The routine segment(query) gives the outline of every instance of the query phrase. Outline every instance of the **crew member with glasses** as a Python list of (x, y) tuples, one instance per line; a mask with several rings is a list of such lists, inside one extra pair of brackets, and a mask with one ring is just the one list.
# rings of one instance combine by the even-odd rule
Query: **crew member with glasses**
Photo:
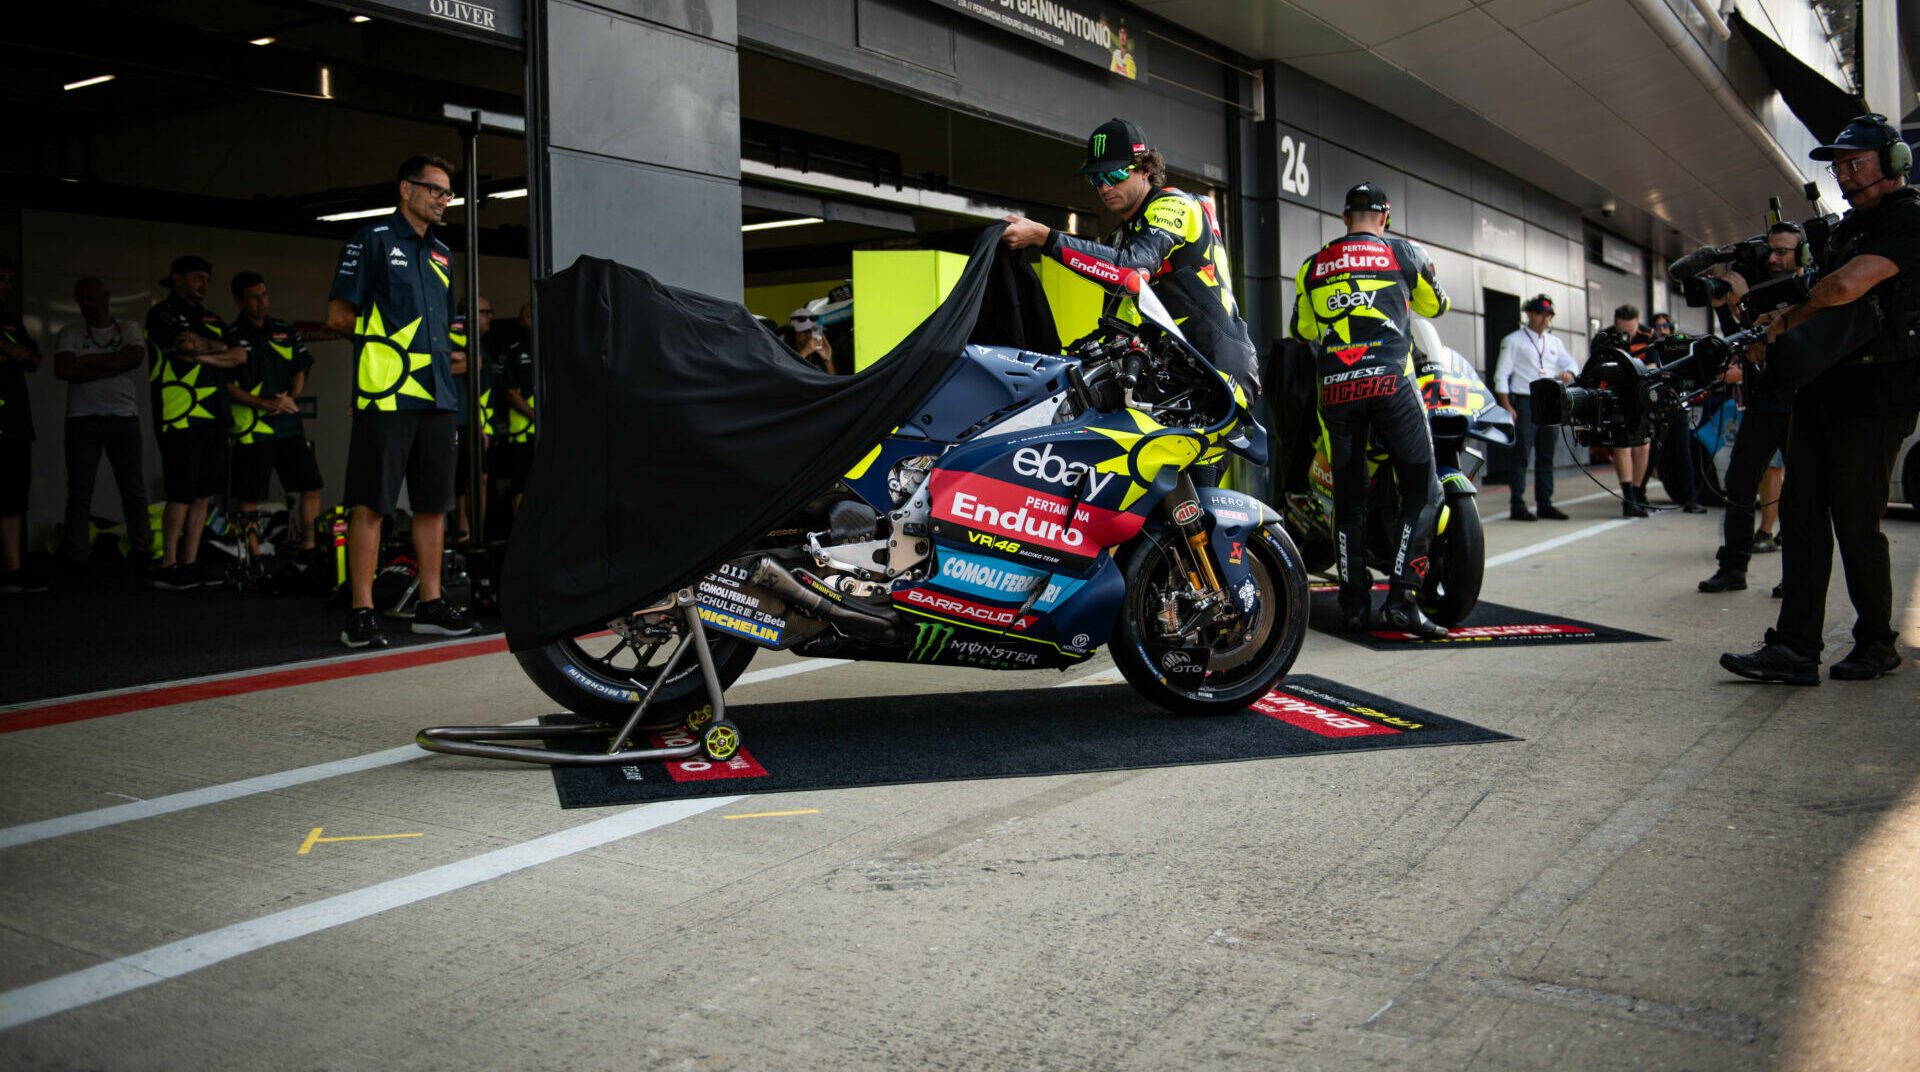
[(1136, 124), (1116, 117), (1100, 125), (1088, 139), (1085, 161), (1079, 170), (1099, 193), (1103, 205), (1123, 221), (1104, 243), (1082, 239), (1020, 216), (1007, 216), (1002, 242), (1012, 251), (1036, 246), (1048, 257), (1108, 289), (1103, 314), (1134, 322), (1139, 319), (1123, 283), (1136, 269), (1149, 272), (1154, 290), (1194, 347), (1247, 390), (1250, 400), (1260, 394), (1256, 353), (1234, 296), (1226, 248), (1208, 202), (1166, 185), (1165, 161)]
[(475, 631), (475, 624), (441, 598), (441, 566), (446, 513), (455, 506), (456, 438), (455, 376), (466, 373), (466, 355), (453, 341), (452, 267), (449, 247), (432, 233), (452, 199), (451, 164), (440, 158), (420, 154), (403, 162), (396, 173), (397, 211), (360, 229), (344, 246), (329, 297), (326, 326), (353, 341), (356, 360), (353, 421), (343, 499), (349, 508), (348, 557), (351, 598), (349, 620), (340, 640), (351, 648), (386, 646), (372, 594), (383, 517), (393, 513), (404, 480), (413, 510), (411, 537), (419, 574), (419, 598), (410, 628), (416, 634), (461, 635)]

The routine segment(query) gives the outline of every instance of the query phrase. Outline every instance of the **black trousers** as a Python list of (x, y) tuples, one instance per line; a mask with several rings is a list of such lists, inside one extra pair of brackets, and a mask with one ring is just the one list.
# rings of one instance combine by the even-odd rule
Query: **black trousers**
[(1560, 433), (1559, 427), (1552, 425), (1535, 425), (1531, 419), (1531, 397), (1509, 396), (1516, 413), (1516, 441), (1512, 451), (1513, 462), (1510, 474), (1510, 500), (1514, 507), (1525, 507), (1525, 481), (1528, 465), (1528, 449), (1533, 452), (1535, 502), (1540, 507), (1550, 506), (1554, 492), (1554, 457)]
[(1838, 544), (1849, 596), (1857, 614), (1853, 632), (1856, 643), (1892, 646), (1897, 636), (1891, 625), (1893, 595), (1888, 541), (1879, 526), (1888, 504), (1890, 478), (1899, 446), (1916, 424), (1912, 412), (1898, 417), (1863, 416), (1843, 406), (1801, 398), (1794, 403), (1787, 450), (1790, 460), (1782, 495), (1781, 529), (1791, 537), (1782, 548), (1784, 597), (1775, 629), (1767, 631), (1767, 642), (1784, 645), (1799, 656), (1818, 660), (1823, 647), (1824, 617), (1834, 546)]
[(1685, 412), (1674, 412), (1655, 424), (1654, 431), (1656, 439), (1653, 455), (1657, 462), (1663, 484), (1670, 497), (1683, 504), (1696, 502), (1696, 478), (1692, 448), (1692, 430)]
[(1750, 408), (1742, 417), (1733, 445), (1724, 484), (1726, 505), (1723, 523), (1723, 543), (1717, 553), (1718, 564), (1724, 569), (1744, 573), (1750, 563), (1757, 511), (1763, 504), (1758, 501), (1760, 483), (1776, 452), (1786, 448), (1790, 421), (1789, 413), (1762, 412)]
[(1321, 416), (1329, 432), (1341, 605), (1344, 612), (1357, 613), (1371, 608), (1371, 579), (1366, 562), (1367, 509), (1369, 494), (1368, 450), (1370, 440), (1376, 440), (1386, 449), (1401, 504), (1395, 554), (1390, 577), (1390, 600), (1414, 601), (1425, 575), (1431, 531), (1441, 495), (1435, 469), (1432, 443), (1425, 407), (1412, 380), (1397, 370), (1391, 379), (1398, 382), (1389, 394), (1328, 406), (1324, 387)]
[(70, 560), (84, 562), (89, 554), (88, 538), (92, 504), (101, 454), (105, 452), (119, 493), (130, 547), (129, 557), (137, 561), (151, 555), (153, 542), (143, 470), (140, 422), (137, 416), (92, 415), (67, 418), (65, 426), (65, 457), (67, 480), (67, 496), (63, 553)]

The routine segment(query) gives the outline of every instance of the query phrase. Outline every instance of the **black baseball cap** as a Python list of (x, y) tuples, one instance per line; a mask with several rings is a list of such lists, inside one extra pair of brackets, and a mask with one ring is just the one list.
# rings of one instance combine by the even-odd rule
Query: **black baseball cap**
[(1833, 142), (1814, 148), (1809, 155), (1811, 159), (1819, 161), (1833, 160), (1839, 152), (1867, 151), (1881, 152), (1901, 140), (1899, 131), (1888, 122), (1885, 116), (1874, 112), (1851, 119)]
[(1345, 196), (1343, 213), (1362, 212), (1374, 212), (1385, 213), (1390, 211), (1390, 202), (1384, 189), (1370, 182), (1363, 182), (1349, 189)]
[(1147, 139), (1139, 126), (1127, 120), (1113, 118), (1097, 127), (1087, 141), (1086, 159), (1078, 173), (1089, 174), (1117, 170), (1132, 165), (1136, 155), (1148, 149)]
[(1555, 312), (1554, 304), (1546, 294), (1539, 294), (1528, 300), (1523, 306), (1523, 311), (1533, 313), (1545, 313), (1552, 316)]
[(198, 271), (212, 272), (213, 266), (208, 260), (197, 255), (187, 254), (175, 258), (171, 265), (169, 274), (157, 280), (158, 285), (171, 286), (174, 275)]

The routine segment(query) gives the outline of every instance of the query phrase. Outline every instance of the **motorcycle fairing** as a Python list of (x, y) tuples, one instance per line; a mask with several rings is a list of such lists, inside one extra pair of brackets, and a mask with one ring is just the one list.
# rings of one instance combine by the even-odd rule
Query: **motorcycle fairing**
[[(1109, 639), (1125, 590), (1123, 575), (1110, 555), (1102, 554), (1086, 577), (1065, 578), (952, 549), (943, 549), (942, 574), (894, 592), (894, 607), (917, 621), (914, 645), (905, 651), (862, 655), (885, 660), (1002, 668), (1049, 668), (1070, 666), (1082, 661)], [(1022, 614), (1021, 609), (1037, 582), (1047, 585), (1038, 600)], [(946, 556), (972, 565), (947, 569)], [(929, 626), (942, 626), (955, 633), (929, 634)], [(934, 650), (928, 650), (922, 640), (931, 635), (938, 641)], [(1007, 652), (1023, 653), (1016, 659)]]
[(1067, 370), (1077, 365), (1075, 359), (1005, 347), (970, 344), (955, 358), (948, 373), (902, 427), (941, 444), (955, 443), (982, 433), (1024, 409), (1067, 390)]

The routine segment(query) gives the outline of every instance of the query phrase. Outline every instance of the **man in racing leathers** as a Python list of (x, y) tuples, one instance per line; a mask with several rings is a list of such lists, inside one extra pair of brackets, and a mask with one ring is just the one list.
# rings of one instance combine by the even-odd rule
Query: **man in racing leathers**
[(1165, 162), (1134, 123), (1116, 118), (1101, 125), (1089, 138), (1085, 162), (1079, 170), (1098, 191), (1105, 207), (1123, 220), (1104, 245), (1059, 232), (1024, 217), (1008, 215), (1002, 241), (1010, 250), (1039, 246), (1045, 255), (1108, 289), (1104, 313), (1133, 323), (1140, 320), (1123, 282), (1136, 270), (1147, 270), (1156, 293), (1193, 346), (1246, 390), (1250, 402), (1260, 394), (1256, 353), (1234, 297), (1226, 249), (1210, 207), (1203, 200), (1165, 185)]
[(1383, 189), (1363, 182), (1346, 193), (1343, 217), (1349, 234), (1328, 243), (1298, 269), (1294, 335), (1317, 345), (1320, 414), (1329, 438), (1343, 625), (1352, 632), (1368, 629), (1372, 579), (1366, 564), (1366, 510), (1369, 488), (1368, 455), (1370, 436), (1386, 448), (1401, 506), (1400, 528), (1388, 595), (1378, 618), (1383, 625), (1427, 640), (1445, 637), (1448, 631), (1423, 616), (1416, 599), (1427, 569), (1427, 548), (1440, 496), (1426, 411), (1413, 378), (1408, 309), (1430, 318), (1446, 313), (1451, 303), (1435, 280), (1435, 268), (1423, 249), (1411, 240), (1386, 237), (1391, 207)]

